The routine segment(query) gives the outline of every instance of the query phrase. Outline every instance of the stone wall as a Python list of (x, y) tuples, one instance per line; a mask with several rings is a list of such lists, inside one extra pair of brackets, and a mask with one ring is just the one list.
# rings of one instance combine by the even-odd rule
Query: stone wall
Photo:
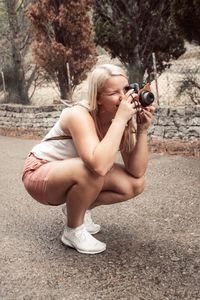
[[(192, 107), (187, 107), (172, 108), (168, 107), (158, 107), (155, 113), (153, 125), (150, 130), (149, 135), (151, 141), (152, 149), (156, 151), (162, 151), (176, 153), (176, 148), (183, 149), (182, 151), (190, 152), (191, 155), (199, 156), (199, 152), (200, 144), (199, 146), (200, 128), (200, 106), (196, 106)], [(65, 107), (62, 105), (40, 106), (41, 107), (33, 106), (27, 106), (6, 104), (2, 104), (0, 107), (0, 134), (4, 135), (19, 136), (30, 138), (35, 137), (35, 138), (43, 136), (53, 125), (59, 117), (61, 110)], [(169, 147), (170, 144), (174, 146)]]
[(154, 118), (153, 126), (151, 127), (150, 134), (153, 137), (159, 137), (165, 139), (178, 139), (188, 141), (194, 140), (198, 140), (200, 136), (200, 106), (190, 106), (188, 107), (179, 107), (175, 108), (165, 107), (161, 107), (157, 109)]
[(20, 105), (2, 104), (0, 107), (0, 133), (2, 134), (7, 133), (8, 135), (30, 137), (40, 137), (44, 135), (48, 130), (50, 128), (54, 125), (60, 114), (60, 113), (64, 107), (63, 105), (38, 106), (26, 106)]

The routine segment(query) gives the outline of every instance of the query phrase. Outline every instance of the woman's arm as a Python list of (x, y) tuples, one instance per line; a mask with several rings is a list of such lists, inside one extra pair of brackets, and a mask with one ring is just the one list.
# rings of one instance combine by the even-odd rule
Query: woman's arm
[(113, 164), (115, 160), (117, 154), (127, 121), (132, 117), (135, 112), (132, 104), (124, 100), (122, 100), (119, 107), (114, 119), (109, 128), (104, 138), (100, 141), (97, 134), (93, 118), (91, 116), (83, 107), (77, 106), (68, 110), (64, 113), (62, 115), (60, 120), (62, 129), (66, 132), (70, 132), (79, 155), (87, 166), (90, 169), (99, 174), (103, 176), (109, 171)]
[(136, 142), (132, 151), (128, 152), (125, 150), (121, 152), (122, 156), (125, 166), (126, 170), (133, 176), (137, 178), (138, 178), (142, 177), (145, 173), (148, 163), (148, 137), (147, 135), (148, 129), (152, 121), (152, 113), (155, 109), (155, 108), (151, 106), (152, 107), (145, 108), (140, 115), (140, 123), (137, 125)]

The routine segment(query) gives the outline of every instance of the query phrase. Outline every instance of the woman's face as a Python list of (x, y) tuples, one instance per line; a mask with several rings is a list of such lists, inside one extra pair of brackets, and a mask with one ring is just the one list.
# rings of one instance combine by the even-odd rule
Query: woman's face
[(112, 113), (115, 113), (120, 103), (121, 99), (125, 96), (126, 92), (126, 87), (128, 87), (128, 79), (123, 76), (113, 76), (107, 80), (104, 85), (101, 92), (100, 93), (97, 100), (99, 109), (100, 110)]

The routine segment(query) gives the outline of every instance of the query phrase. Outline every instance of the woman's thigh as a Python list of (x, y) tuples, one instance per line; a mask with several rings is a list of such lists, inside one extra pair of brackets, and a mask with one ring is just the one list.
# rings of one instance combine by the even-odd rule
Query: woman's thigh
[(80, 158), (73, 158), (60, 161), (47, 162), (37, 158), (33, 155), (29, 156), (25, 163), (23, 175), (23, 181), (26, 189), (31, 196), (36, 200), (44, 204), (57, 205), (61, 204), (66, 202), (66, 197), (67, 193), (72, 186), (77, 183), (82, 186), (86, 189), (98, 187), (99, 181), (102, 188), (103, 183), (102, 178), (94, 174), (88, 169), (86, 168), (84, 164)]
[(74, 184), (78, 184), (83, 186), (83, 193), (87, 189), (98, 187), (99, 185), (103, 185), (104, 178), (93, 173), (88, 169), (80, 158), (71, 158), (73, 159), (68, 159), (61, 161), (52, 162), (51, 171), (49, 175), (45, 193), (45, 197), (47, 198), (49, 203), (54, 204), (61, 204), (66, 202), (66, 198), (67, 194), (70, 189)]

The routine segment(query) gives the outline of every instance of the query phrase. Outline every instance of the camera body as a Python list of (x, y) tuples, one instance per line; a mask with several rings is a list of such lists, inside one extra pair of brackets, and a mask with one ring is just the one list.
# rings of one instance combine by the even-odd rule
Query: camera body
[(129, 89), (133, 89), (135, 93), (139, 94), (138, 95), (138, 98), (135, 99), (140, 102), (141, 106), (144, 107), (148, 106), (152, 104), (155, 98), (153, 93), (150, 90), (150, 84), (144, 82), (140, 84), (138, 83), (133, 83), (129, 85)]

